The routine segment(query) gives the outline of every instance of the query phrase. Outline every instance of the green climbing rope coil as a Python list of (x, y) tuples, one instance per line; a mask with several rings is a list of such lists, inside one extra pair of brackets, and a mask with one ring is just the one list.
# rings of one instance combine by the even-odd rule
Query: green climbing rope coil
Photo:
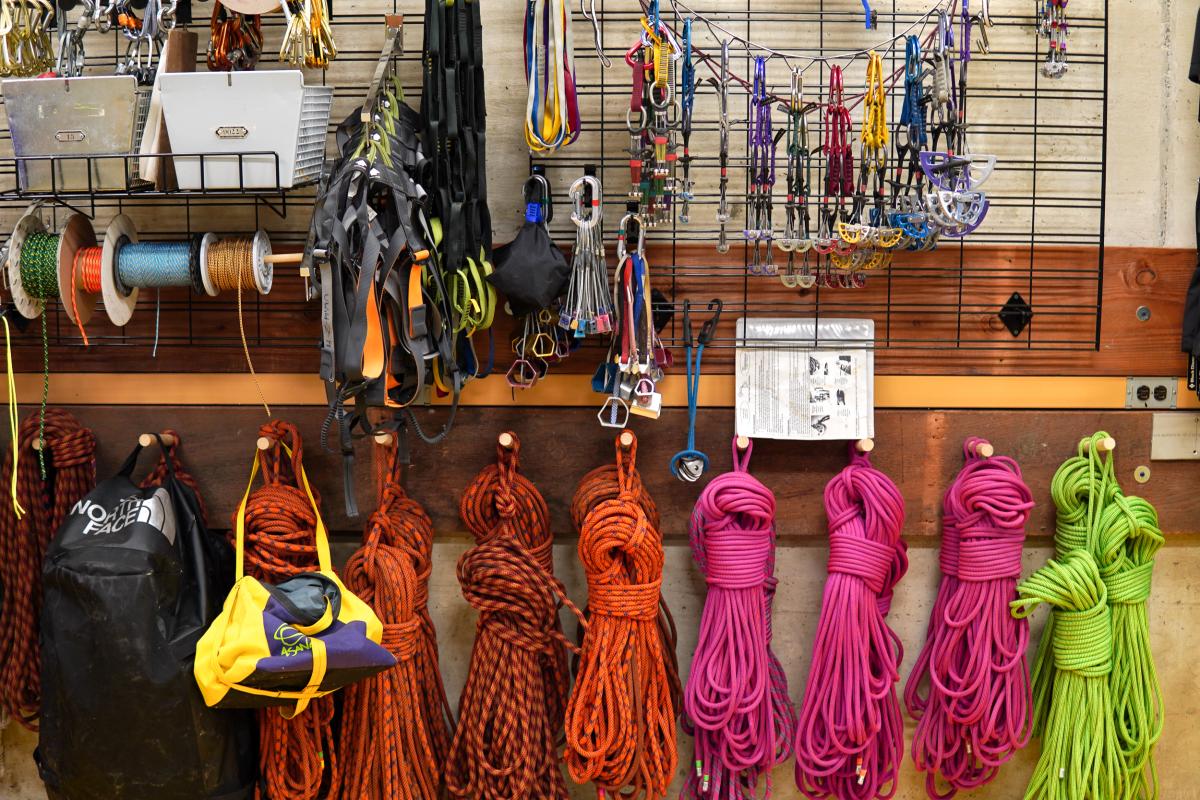
[(1162, 733), (1163, 699), (1151, 653), (1147, 607), (1155, 556), (1164, 541), (1154, 508), (1142, 498), (1124, 495), (1116, 478), (1111, 453), (1102, 453), (1099, 445), (1109, 434), (1099, 432), (1080, 442), (1078, 453), (1063, 463), (1052, 480), (1051, 491), (1057, 510), (1054, 559), (1017, 587), (1020, 599), (1013, 603), (1013, 615), (1026, 616), (1042, 603), (1052, 607), (1032, 668), (1035, 734), (1042, 737), (1042, 753), (1025, 795), (1028, 800), (1155, 800), (1159, 786), (1152, 752)]
[[(60, 296), (57, 276), (59, 235), (36, 231), (27, 235), (20, 249), (20, 268), (21, 284), (25, 292), (31, 297), (44, 303)], [(40, 313), (43, 356), (43, 388), (39, 418), (39, 441), (45, 441), (45, 419), (49, 393), (49, 348), (47, 314)], [(46, 447), (38, 448), (39, 469), (43, 481), (47, 478), (45, 455)]]

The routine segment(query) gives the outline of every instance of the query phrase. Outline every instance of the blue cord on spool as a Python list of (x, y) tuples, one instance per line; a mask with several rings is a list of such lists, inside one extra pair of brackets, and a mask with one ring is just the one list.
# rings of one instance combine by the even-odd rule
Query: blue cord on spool
[(195, 250), (191, 241), (178, 242), (155, 242), (123, 243), (116, 252), (116, 273), (118, 284), (127, 291), (136, 288), (193, 287), (194, 263), (196, 259)]

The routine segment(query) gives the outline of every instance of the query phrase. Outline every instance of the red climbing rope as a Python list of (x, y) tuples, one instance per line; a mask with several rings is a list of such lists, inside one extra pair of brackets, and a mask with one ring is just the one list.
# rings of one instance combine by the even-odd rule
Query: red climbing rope
[(661, 595), (664, 552), (652, 505), (636, 471), (636, 439), (627, 431), (618, 438), (616, 467), (592, 471), (580, 484), (573, 507), (575, 519), (582, 519), (578, 551), (588, 582), (588, 623), (574, 689), (568, 705), (566, 762), (571, 776), (577, 783), (594, 782), (603, 795), (642, 797), (651, 800), (666, 797), (677, 766), (676, 717), (680, 705), (678, 672), (675, 660), (673, 632)]
[(427, 607), (433, 533), (432, 524), (424, 509), (404, 492), (398, 449), (394, 445), (387, 450), (387, 466), (378, 509), (371, 515), (362, 547), (351, 556), (344, 569), (344, 584), (376, 612), (384, 626), (382, 643), (398, 660), (394, 668), (345, 688), (338, 755), (341, 783), (329, 795), (347, 800), (433, 800), (441, 796), (442, 772), (449, 750), (451, 721), (439, 670), (436, 634)]
[[(273, 585), (318, 568), (315, 511), (299, 481), (302, 461), (302, 441), (294, 425), (274, 419), (260, 428), (259, 435), (272, 441), (270, 449), (260, 454), (264, 484), (251, 493), (245, 509), (245, 573)], [(332, 730), (334, 703), (332, 695), (314, 699), (306, 712), (288, 721), (274, 708), (258, 710), (261, 781), (258, 796), (263, 800), (314, 800), (321, 795), (323, 785), (338, 786), (338, 768)], [(290, 456), (283, 445), (290, 447)]]
[(566, 800), (567, 792), (558, 757), (569, 682), (565, 641), (557, 616), (561, 605), (580, 615), (553, 574), (552, 538), (546, 504), (540, 493), (518, 470), (519, 441), (511, 432), (504, 437), (512, 446), (499, 445), (497, 463), (486, 467), (466, 490), (461, 503), (461, 516), (477, 542), (458, 562), (458, 576), (464, 597), (479, 613), (467, 680), (460, 700), (459, 719), (447, 768), (447, 786), (452, 796), (466, 800)]
[[(22, 421), (16, 446), (19, 454), (16, 486), (17, 504), (26, 511), (18, 520), (12, 495), (6, 491), (0, 503), (0, 574), (4, 625), (0, 625), (0, 698), (7, 713), (28, 730), (36, 730), (40, 704), (40, 667), (38, 623), (42, 598), (41, 574), (45, 549), (71, 508), (95, 487), (95, 436), (66, 411), (52, 408), (45, 413), (43, 450), (47, 468), (47, 480), (41, 478), (37, 449), (40, 421), (36, 413)], [(3, 466), (3, 486), (11, 487), (13, 474), (11, 451)]]

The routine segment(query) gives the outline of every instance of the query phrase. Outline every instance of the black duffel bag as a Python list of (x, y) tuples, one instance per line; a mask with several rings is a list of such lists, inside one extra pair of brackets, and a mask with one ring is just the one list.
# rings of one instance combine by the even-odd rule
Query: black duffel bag
[(160, 485), (140, 488), (130, 478), (142, 448), (137, 446), (116, 476), (101, 483), (72, 509), (49, 546), (43, 567), (42, 656), (42, 707), (39, 744), (35, 757), (50, 800), (236, 800), (252, 797), (257, 761), (254, 719), (249, 712), (212, 710), (205, 705), (192, 674), (196, 643), (215, 616), (233, 580), (228, 543), (207, 531), (196, 493), (177, 477), (173, 454), (164, 453), (165, 477)]

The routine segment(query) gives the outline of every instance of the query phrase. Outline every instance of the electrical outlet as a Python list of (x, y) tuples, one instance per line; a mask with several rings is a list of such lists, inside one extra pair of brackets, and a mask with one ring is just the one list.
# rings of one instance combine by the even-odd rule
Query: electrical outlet
[(1145, 377), (1129, 377), (1127, 380), (1126, 409), (1176, 409), (1178, 382), (1176, 378)]

